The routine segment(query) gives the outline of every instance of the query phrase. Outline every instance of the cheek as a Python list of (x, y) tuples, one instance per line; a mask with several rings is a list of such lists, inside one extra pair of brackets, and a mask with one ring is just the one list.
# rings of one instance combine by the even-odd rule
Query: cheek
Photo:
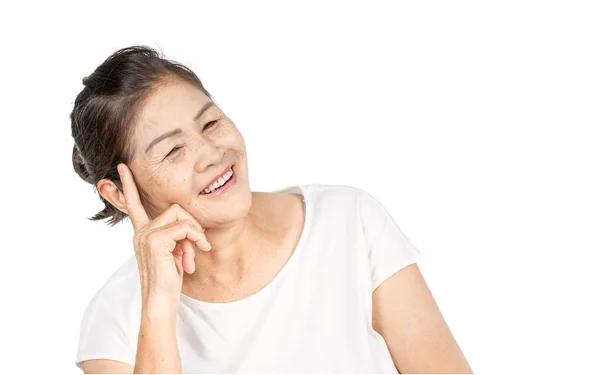
[(164, 173), (161, 179), (157, 180), (153, 187), (154, 194), (158, 199), (172, 203), (179, 202), (183, 199), (187, 199), (190, 193), (191, 185), (190, 178), (186, 170), (180, 167), (171, 169), (168, 173)]
[(145, 170), (147, 177), (144, 182), (144, 192), (146, 197), (156, 209), (158, 213), (162, 212), (175, 203), (182, 204), (190, 200), (190, 193), (193, 189), (191, 178), (189, 175), (191, 169), (187, 163), (184, 161), (180, 163), (173, 163), (169, 165), (162, 165), (152, 169)]
[(245, 141), (241, 133), (240, 133), (235, 126), (231, 126), (226, 129), (223, 129), (220, 134), (212, 133), (213, 139), (213, 143), (223, 148), (230, 149), (234, 152), (241, 152), (245, 150)]

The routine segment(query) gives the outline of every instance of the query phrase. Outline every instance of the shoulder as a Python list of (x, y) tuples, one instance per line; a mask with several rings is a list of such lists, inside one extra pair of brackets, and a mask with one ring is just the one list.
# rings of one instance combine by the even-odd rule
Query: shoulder
[(101, 296), (110, 300), (122, 297), (130, 297), (130, 294), (137, 292), (137, 285), (139, 281), (139, 274), (136, 257), (134, 255), (129, 258), (112, 274), (98, 291), (96, 297)]
[(374, 194), (358, 187), (346, 185), (312, 184), (305, 186), (314, 204), (313, 208), (319, 224), (328, 228), (360, 229), (369, 249), (373, 248), (375, 242), (379, 241), (379, 248), (394, 247), (410, 248), (406, 255), (418, 252), (406, 237), (389, 210)]
[(132, 256), (114, 272), (97, 292), (88, 304), (81, 320), (78, 349), (75, 363), (82, 369), (82, 361), (101, 358), (114, 360), (133, 365), (135, 358), (135, 348), (137, 344), (137, 333), (139, 329), (141, 309), (141, 297), (139, 289), (139, 274), (136, 257)]
[(303, 201), (306, 203), (313, 219), (325, 218), (329, 219), (334, 215), (338, 218), (341, 216), (347, 219), (355, 218), (359, 210), (358, 208), (364, 199), (369, 199), (370, 195), (365, 191), (357, 187), (346, 185), (311, 183), (312, 184), (294, 185), (271, 192), (254, 192), (253, 197), (256, 201), (257, 210), (261, 212), (267, 212), (269, 216), (285, 216), (292, 212), (302, 212)]
[(383, 205), (369, 192), (359, 187), (348, 185), (320, 184), (307, 184), (304, 188), (310, 200), (314, 207), (316, 213), (323, 215), (328, 215), (335, 214), (339, 217), (341, 215), (346, 218), (357, 218), (361, 220), (373, 220), (373, 218), (384, 216), (387, 212)]
[(96, 293), (88, 304), (82, 324), (85, 325), (90, 325), (94, 324), (94, 317), (100, 315), (110, 315), (112, 319), (124, 324), (131, 320), (131, 315), (137, 311), (140, 303), (139, 277), (139, 273), (135, 256), (133, 256), (128, 259), (113, 273)]
[(339, 205), (346, 205), (351, 204), (351, 206), (358, 204), (367, 197), (371, 195), (359, 187), (348, 185), (324, 184), (313, 183), (302, 186), (312, 202), (318, 205), (334, 206)]

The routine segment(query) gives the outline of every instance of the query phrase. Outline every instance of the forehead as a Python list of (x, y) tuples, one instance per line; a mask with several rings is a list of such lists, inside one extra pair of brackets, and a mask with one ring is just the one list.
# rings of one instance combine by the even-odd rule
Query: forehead
[(193, 121), (194, 117), (199, 109), (211, 100), (202, 90), (184, 81), (173, 81), (160, 86), (153, 92), (149, 96), (141, 107), (136, 121), (133, 125), (133, 141), (135, 145), (136, 154), (144, 150), (148, 143), (152, 140), (168, 131), (178, 128), (183, 128), (190, 125)]
[(197, 110), (211, 100), (200, 89), (186, 82), (177, 81), (177, 82), (165, 84), (150, 95), (141, 108), (139, 118), (136, 125), (143, 130), (143, 133), (148, 133), (154, 130), (170, 130), (188, 124), (193, 118)]

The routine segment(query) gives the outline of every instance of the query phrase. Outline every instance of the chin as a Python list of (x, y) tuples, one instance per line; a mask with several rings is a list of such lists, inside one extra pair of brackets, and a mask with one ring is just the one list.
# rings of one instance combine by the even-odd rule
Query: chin
[(195, 202), (191, 204), (190, 210), (190, 214), (197, 218), (201, 218), (201, 225), (209, 228), (235, 222), (247, 216), (252, 206), (252, 194), (250, 190), (246, 188), (237, 190), (235, 195), (226, 200), (216, 200), (209, 202), (204, 198), (199, 197)]

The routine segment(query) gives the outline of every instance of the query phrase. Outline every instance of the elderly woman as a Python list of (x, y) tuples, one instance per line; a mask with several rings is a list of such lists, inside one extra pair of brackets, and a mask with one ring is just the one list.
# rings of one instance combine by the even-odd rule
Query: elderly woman
[(82, 321), (76, 364), (87, 373), (217, 373), (250, 372), (273, 373), (423, 373), (471, 373), (471, 369), (442, 316), (416, 264), (420, 254), (377, 200), (357, 187), (319, 184), (297, 185), (270, 192), (251, 192), (244, 138), (191, 70), (142, 45), (118, 50), (83, 80), (84, 90), (77, 96), (71, 116), (74, 168), (83, 179), (96, 187), (105, 208), (90, 219), (107, 219), (111, 226), (128, 216), (134, 228), (132, 257), (113, 274), (89, 303)]

